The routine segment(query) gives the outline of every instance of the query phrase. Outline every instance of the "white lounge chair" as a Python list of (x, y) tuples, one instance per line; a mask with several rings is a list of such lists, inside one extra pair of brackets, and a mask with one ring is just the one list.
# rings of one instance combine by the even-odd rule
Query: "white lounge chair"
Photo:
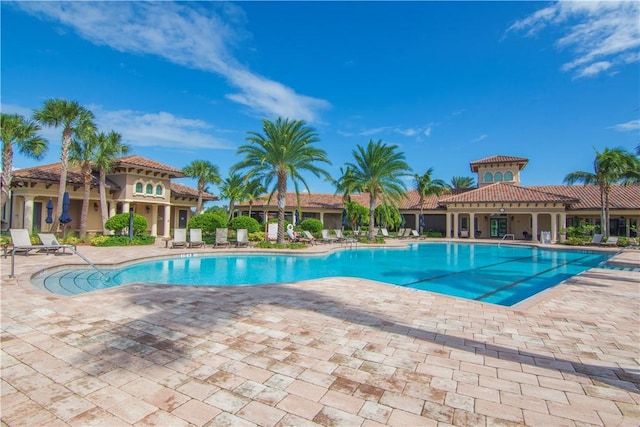
[(311, 245), (313, 245), (317, 243), (316, 238), (312, 235), (310, 231), (306, 230), (304, 230), (303, 233), (305, 236), (309, 241)]
[(236, 243), (237, 247), (245, 246), (249, 246), (248, 234), (248, 230), (246, 229), (237, 229), (236, 232)]
[(321, 232), (322, 236), (321, 241), (326, 243), (330, 243), (337, 242), (338, 240), (338, 238), (330, 236), (330, 231), (327, 229), (322, 229)]
[(13, 250), (14, 253), (22, 253), (28, 257), (30, 251), (33, 250), (38, 249), (37, 244), (36, 246), (32, 245), (29, 233), (27, 229), (10, 229), (11, 240), (14, 249)]
[(381, 228), (380, 227), (380, 231), (384, 238), (385, 237), (389, 237), (389, 234), (387, 228), (383, 228), (385, 227)]
[(228, 246), (231, 244), (228, 240), (228, 229), (226, 228), (216, 228), (216, 237), (214, 246), (216, 247), (221, 246)]
[(187, 246), (186, 233), (186, 229), (174, 229), (174, 235), (171, 248), (184, 248)]
[(190, 248), (199, 247), (206, 247), (205, 243), (202, 239), (202, 230), (200, 229), (190, 229), (189, 232), (190, 236), (189, 241), (189, 246)]
[(601, 242), (600, 245), (603, 246), (617, 246), (618, 242), (618, 237), (616, 236), (609, 236), (605, 242)]
[(278, 238), (278, 223), (268, 223), (267, 226), (267, 241), (276, 241)]
[(593, 235), (591, 242), (587, 243), (593, 245), (597, 245), (601, 244), (603, 238), (603, 234), (601, 234), (597, 233)]
[(45, 247), (40, 250), (47, 253), (57, 253), (61, 250), (65, 252), (67, 248), (73, 248), (74, 252), (77, 248), (76, 245), (69, 245), (67, 244), (63, 245), (58, 242), (54, 234), (50, 233), (38, 233), (38, 236), (41, 242)]

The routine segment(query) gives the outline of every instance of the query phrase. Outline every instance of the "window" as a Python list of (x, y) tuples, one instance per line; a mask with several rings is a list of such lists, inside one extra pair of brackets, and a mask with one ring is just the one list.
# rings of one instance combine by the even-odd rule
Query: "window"
[(135, 184), (135, 192), (138, 193), (142, 193), (143, 191), (143, 184), (139, 182)]
[(504, 181), (508, 181), (509, 182), (513, 181), (513, 173), (509, 171), (506, 171), (504, 175)]
[(494, 178), (496, 182), (501, 181), (503, 180), (503, 176), (501, 172), (496, 172), (494, 176)]
[(486, 172), (484, 175), (484, 182), (493, 182), (493, 177), (491, 173), (492, 172)]
[(162, 185), (158, 184), (156, 187), (155, 194), (161, 196), (163, 193), (163, 189)]
[(153, 188), (152, 184), (147, 184), (145, 189), (145, 193), (148, 194), (153, 194)]

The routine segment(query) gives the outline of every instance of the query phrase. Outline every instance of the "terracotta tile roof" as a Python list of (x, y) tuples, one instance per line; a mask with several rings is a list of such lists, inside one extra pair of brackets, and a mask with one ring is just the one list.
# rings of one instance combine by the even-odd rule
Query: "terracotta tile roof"
[[(171, 182), (171, 188), (170, 186), (172, 196), (177, 197), (198, 198), (198, 193), (197, 189), (181, 184), (175, 182)], [(206, 192), (203, 192), (203, 201), (212, 201), (219, 200), (217, 196)]]
[[(600, 209), (600, 191), (597, 186), (589, 185), (550, 185), (546, 186), (529, 186), (530, 189), (546, 191), (574, 198), (579, 199), (579, 202), (571, 205), (569, 210), (594, 209)], [(612, 185), (609, 197), (610, 208), (617, 209), (640, 209), (640, 185), (631, 185), (627, 186), (619, 185)]]
[[(342, 209), (343, 205), (342, 194), (337, 195), (324, 193), (312, 193), (300, 192), (300, 207), (310, 209)], [(271, 207), (275, 209), (277, 206), (277, 193), (274, 193), (269, 202), (269, 194), (258, 197), (253, 203), (253, 207)], [(286, 195), (286, 206), (289, 208), (294, 208), (298, 205), (295, 192), (288, 192)], [(365, 206), (369, 205), (369, 194), (354, 194), (351, 199)], [(249, 205), (246, 201), (237, 205), (240, 207), (248, 207)]]
[(460, 194), (441, 199), (439, 203), (444, 205), (452, 203), (503, 202), (558, 202), (568, 204), (577, 203), (578, 199), (574, 197), (559, 194), (555, 194), (547, 190), (545, 186), (538, 189), (533, 189), (530, 187), (523, 187), (501, 182), (499, 182)]
[(470, 167), (472, 172), (478, 172), (478, 166), (483, 164), (506, 163), (519, 163), (519, 170), (521, 170), (525, 167), (529, 160), (530, 159), (519, 157), (500, 155), (495, 155), (474, 161), (470, 163)]
[[(416, 190), (411, 190), (406, 193), (406, 196), (403, 200), (400, 206), (400, 209), (413, 210), (420, 210), (420, 199), (418, 194)], [(439, 199), (441, 199), (446, 196), (442, 195), (439, 197), (434, 195), (430, 195), (425, 198), (423, 206), (425, 210), (432, 210), (443, 209), (438, 203)]]
[(127, 167), (140, 168), (168, 173), (173, 178), (184, 177), (184, 173), (179, 169), (173, 167), (147, 158), (137, 155), (131, 155), (116, 159), (114, 163), (114, 167)]
[[(35, 167), (20, 169), (13, 171), (13, 186), (18, 182), (39, 182), (57, 184), (59, 183), (61, 171), (61, 163), (54, 163)], [(67, 183), (71, 185), (84, 185), (84, 180), (79, 168), (74, 166), (69, 165), (67, 172)], [(94, 171), (92, 178), (91, 187), (99, 187), (99, 174)], [(107, 188), (112, 190), (121, 188), (117, 184), (107, 178), (106, 183)]]

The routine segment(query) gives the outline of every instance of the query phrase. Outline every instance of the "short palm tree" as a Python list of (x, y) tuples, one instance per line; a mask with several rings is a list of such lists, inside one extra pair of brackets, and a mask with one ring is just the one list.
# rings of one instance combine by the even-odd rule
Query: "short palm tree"
[(447, 184), (442, 180), (432, 178), (433, 168), (429, 168), (423, 175), (417, 174), (413, 175), (414, 181), (414, 187), (419, 196), (420, 210), (420, 217), (422, 217), (424, 209), (424, 200), (430, 195), (440, 196), (447, 188)]
[(452, 177), (452, 178), (450, 182), (450, 188), (455, 189), (460, 189), (473, 188), (475, 185), (475, 179), (472, 177), (456, 176)]
[(106, 198), (106, 176), (112, 169), (114, 162), (117, 157), (125, 155), (130, 152), (130, 146), (122, 142), (122, 135), (114, 131), (108, 133), (100, 132), (96, 135), (97, 142), (95, 150), (94, 165), (99, 169), (99, 187), (101, 214), (103, 234), (107, 233), (105, 226), (108, 216), (108, 210)]
[(368, 237), (370, 241), (374, 241), (373, 227), (376, 204), (379, 200), (382, 204), (393, 203), (398, 203), (406, 193), (406, 187), (401, 177), (410, 175), (411, 169), (406, 162), (404, 153), (399, 152), (397, 145), (387, 145), (380, 140), (375, 142), (371, 139), (366, 148), (359, 145), (353, 151), (354, 162), (346, 163), (346, 168), (352, 171), (349, 186), (369, 193), (370, 197), (369, 217), (369, 232)]
[(328, 179), (329, 175), (322, 169), (315, 164), (319, 162), (330, 164), (325, 151), (312, 145), (320, 140), (314, 129), (307, 126), (304, 121), (279, 118), (274, 122), (267, 120), (262, 120), (263, 128), (262, 133), (250, 131), (246, 140), (250, 143), (243, 145), (238, 149), (238, 154), (242, 154), (246, 157), (233, 167), (232, 171), (248, 170), (246, 175), (248, 179), (258, 179), (268, 190), (275, 180), (274, 190), (277, 191), (278, 215), (278, 243), (284, 244), (284, 211), (286, 202), (287, 182), (291, 177), (296, 194), (299, 195), (300, 183), (310, 192), (307, 182), (302, 175), (303, 171), (309, 172), (318, 177), (322, 176)]
[(95, 155), (97, 144), (96, 134), (93, 132), (82, 135), (78, 135), (72, 141), (69, 148), (69, 160), (72, 165), (77, 165), (80, 169), (83, 181), (83, 200), (81, 209), (80, 226), (80, 237), (85, 237), (86, 233), (90, 194), (93, 177), (93, 160)]
[(56, 204), (56, 218), (60, 217), (62, 213), (62, 203), (63, 197), (66, 187), (70, 144), (73, 136), (77, 134), (85, 134), (95, 130), (94, 117), (93, 113), (75, 101), (69, 101), (57, 98), (52, 98), (44, 101), (43, 108), (34, 111), (33, 118), (43, 125), (50, 127), (62, 127), (61, 168), (58, 197), (58, 201)]
[(196, 213), (200, 214), (203, 210), (203, 196), (206, 184), (213, 184), (217, 185), (221, 183), (221, 179), (218, 167), (210, 162), (205, 160), (194, 160), (182, 170), (185, 176), (197, 179), (198, 200), (197, 203)]
[(245, 189), (244, 200), (248, 201), (249, 207), (249, 216), (253, 215), (252, 214), (252, 209), (253, 203), (256, 199), (267, 191), (266, 189), (258, 179), (252, 179), (245, 182)]
[(605, 148), (601, 153), (596, 150), (596, 154), (593, 165), (594, 172), (580, 171), (569, 173), (564, 180), (567, 184), (573, 184), (577, 182), (581, 182), (585, 185), (598, 185), (600, 192), (601, 216), (601, 231), (605, 236), (609, 237), (609, 195), (612, 184), (621, 183), (626, 184), (637, 179), (640, 169), (640, 162), (636, 156), (620, 148), (613, 149)]
[(0, 210), (4, 208), (9, 195), (13, 174), (12, 175), (14, 147), (21, 154), (38, 160), (42, 158), (46, 152), (48, 145), (47, 141), (37, 134), (40, 128), (36, 123), (17, 114), (6, 114), (2, 113), (0, 117), (0, 138), (2, 141), (2, 156), (1, 195), (1, 201)]
[(354, 193), (360, 192), (358, 187), (359, 183), (354, 182), (353, 177), (353, 172), (349, 167), (343, 169), (341, 166), (340, 171), (340, 176), (337, 180), (333, 180), (333, 184), (335, 185), (336, 189), (336, 193), (342, 193), (342, 199), (344, 204), (351, 202), (351, 195)]
[(229, 200), (228, 215), (228, 220), (232, 219), (236, 201), (237, 202), (241, 202), (244, 196), (245, 186), (245, 179), (240, 173), (234, 173), (223, 180), (220, 189), (220, 198), (222, 199)]

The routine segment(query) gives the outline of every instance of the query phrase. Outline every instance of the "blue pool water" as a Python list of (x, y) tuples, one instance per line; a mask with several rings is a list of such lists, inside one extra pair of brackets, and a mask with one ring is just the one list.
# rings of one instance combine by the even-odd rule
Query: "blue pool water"
[(35, 285), (58, 294), (71, 295), (137, 282), (164, 284), (206, 286), (226, 286), (282, 283), (336, 276), (364, 278), (397, 285), (492, 303), (510, 306), (606, 260), (611, 254), (583, 251), (562, 251), (518, 246), (450, 243), (409, 244), (406, 248), (361, 248), (357, 250), (344, 250), (321, 256), (276, 254), (260, 255), (197, 255), (143, 262), (120, 269), (104, 270), (108, 279), (92, 268), (70, 269), (44, 274), (31, 280)]

